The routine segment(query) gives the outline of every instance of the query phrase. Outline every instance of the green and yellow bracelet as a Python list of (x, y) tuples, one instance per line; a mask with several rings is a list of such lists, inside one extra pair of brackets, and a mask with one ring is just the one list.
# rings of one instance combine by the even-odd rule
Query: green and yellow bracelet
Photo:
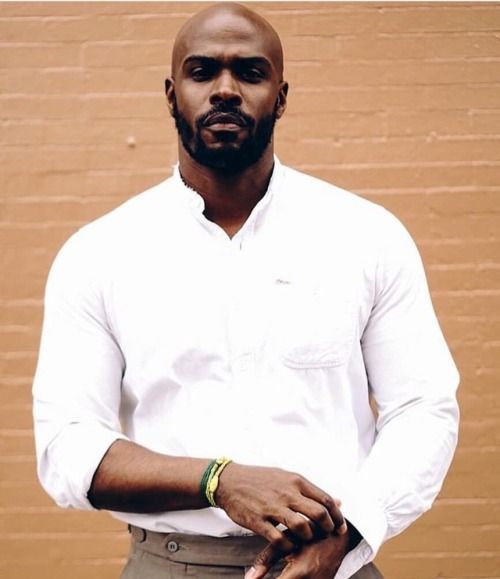
[(218, 507), (218, 506), (215, 500), (215, 496), (219, 483), (219, 478), (222, 472), (232, 460), (226, 457), (222, 457), (212, 460), (209, 464), (202, 477), (200, 484), (200, 492), (202, 496), (204, 496), (212, 507)]

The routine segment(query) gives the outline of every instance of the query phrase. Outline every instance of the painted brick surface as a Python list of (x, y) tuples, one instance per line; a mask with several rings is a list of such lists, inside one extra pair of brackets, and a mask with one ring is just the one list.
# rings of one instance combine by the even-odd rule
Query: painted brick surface
[[(463, 419), (459, 451), (436, 507), (400, 537), (386, 544), (377, 560), (387, 579), (500, 579), (500, 126), (500, 3), (400, 3), (256, 2), (251, 5), (271, 20), (282, 37), (287, 58), (286, 75), (291, 84), (289, 108), (277, 131), (277, 151), (283, 161), (380, 203), (397, 214), (413, 234), (424, 257), (436, 309), (462, 374), (461, 401)], [(206, 4), (174, 2), (89, 3), (5, 2), (0, 4), (0, 265), (3, 272), (0, 297), (0, 575), (5, 579), (117, 578), (129, 544), (124, 528), (105, 513), (68, 512), (55, 507), (36, 483), (31, 422), (30, 387), (36, 361), (42, 311), (42, 295), (47, 271), (58, 247), (79, 226), (166, 177), (176, 157), (176, 138), (162, 95), (173, 37), (186, 18)]]

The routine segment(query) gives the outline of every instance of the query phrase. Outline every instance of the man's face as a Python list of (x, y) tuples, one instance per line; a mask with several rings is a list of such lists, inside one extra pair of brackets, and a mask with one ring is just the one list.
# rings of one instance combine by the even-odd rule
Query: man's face
[(173, 74), (175, 79), (175, 87), (171, 93), (171, 108), (182, 145), (192, 158), (202, 165), (227, 172), (239, 172), (255, 163), (261, 157), (271, 141), (275, 122), (283, 114), (286, 92), (272, 50), (264, 35), (259, 35), (252, 22), (232, 14), (218, 14), (202, 23), (193, 34), (183, 41)]

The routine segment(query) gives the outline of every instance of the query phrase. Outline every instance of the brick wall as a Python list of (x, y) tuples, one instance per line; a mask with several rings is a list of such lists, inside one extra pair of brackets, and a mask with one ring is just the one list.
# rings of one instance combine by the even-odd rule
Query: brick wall
[[(280, 31), (287, 54), (286, 76), (291, 83), (289, 108), (278, 129), (277, 150), (283, 161), (384, 204), (403, 220), (417, 240), (425, 260), (435, 305), (463, 377), (460, 396), (463, 416), (460, 446), (452, 470), (435, 508), (406, 533), (385, 546), (378, 560), (388, 579), (500, 578), (500, 416), (498, 384), (500, 369), (500, 3), (253, 3)], [(162, 95), (173, 37), (180, 24), (204, 3), (0, 3), (0, 114), (1, 130), (0, 265), (3, 273), (0, 291), (0, 575), (6, 579), (37, 577), (44, 579), (108, 579), (118, 576), (127, 548), (127, 535), (109, 515), (63, 511), (53, 506), (36, 482), (31, 424), (30, 387), (36, 360), (42, 310), (42, 294), (48, 267), (62, 241), (80, 225), (167, 176), (175, 158), (176, 140)]]

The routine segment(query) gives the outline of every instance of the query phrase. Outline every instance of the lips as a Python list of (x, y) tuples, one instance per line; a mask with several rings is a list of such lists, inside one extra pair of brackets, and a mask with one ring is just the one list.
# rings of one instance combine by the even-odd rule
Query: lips
[(240, 127), (245, 127), (248, 125), (240, 115), (233, 113), (214, 113), (207, 118), (204, 124), (205, 126), (222, 125), (236, 125)]

